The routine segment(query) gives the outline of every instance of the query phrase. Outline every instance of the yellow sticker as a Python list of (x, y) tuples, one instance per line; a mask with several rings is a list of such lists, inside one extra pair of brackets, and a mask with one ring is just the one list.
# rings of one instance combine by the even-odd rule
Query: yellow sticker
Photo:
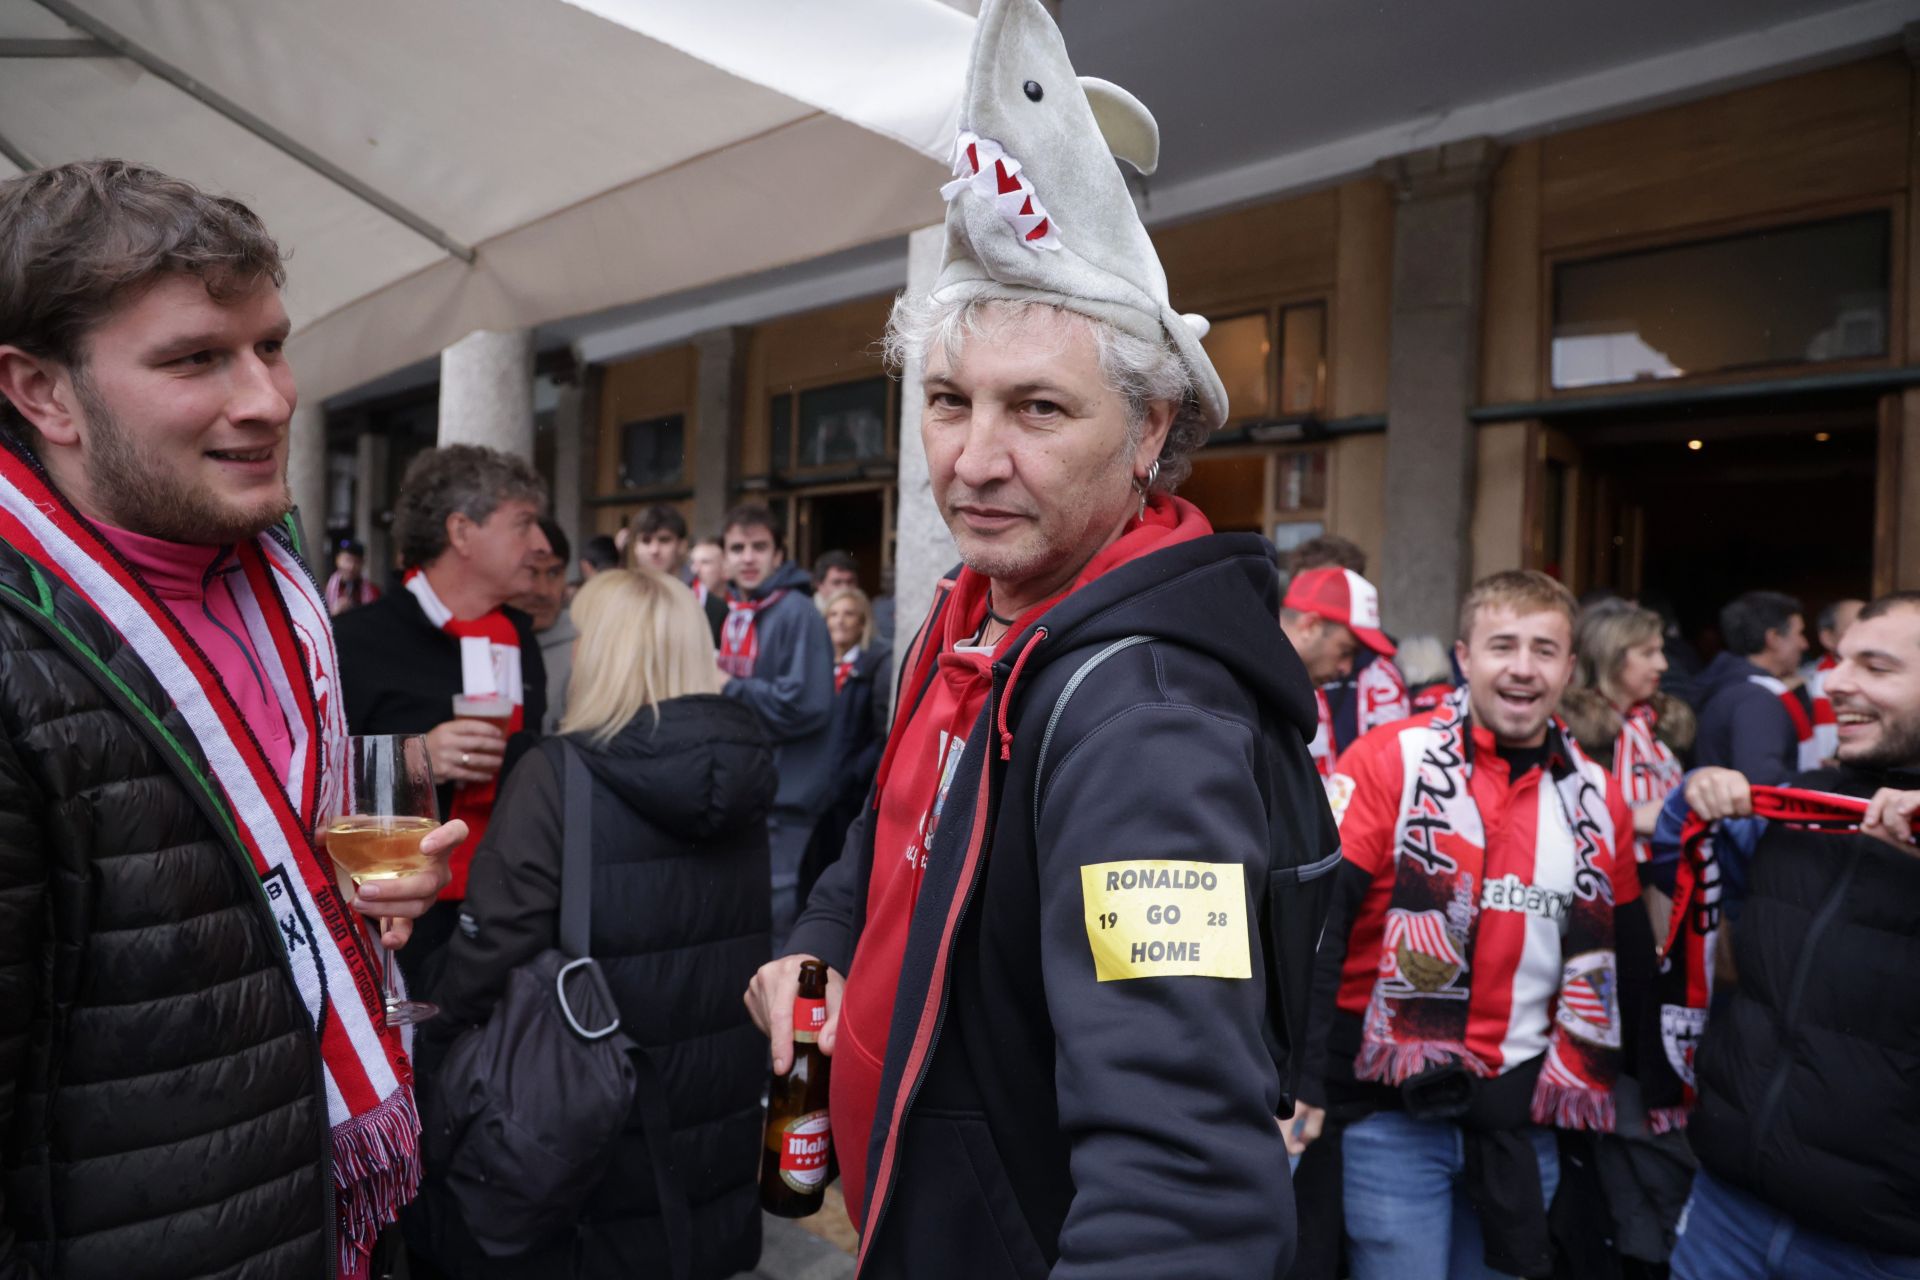
[(1092, 864), (1081, 868), (1086, 926), (1099, 982), (1149, 977), (1196, 976), (1248, 979), (1251, 975), (1244, 868), (1238, 863), (1145, 859)]

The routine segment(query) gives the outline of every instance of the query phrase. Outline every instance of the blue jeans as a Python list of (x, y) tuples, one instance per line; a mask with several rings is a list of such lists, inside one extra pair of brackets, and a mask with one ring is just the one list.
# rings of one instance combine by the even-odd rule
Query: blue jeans
[(1720, 1182), (1701, 1169), (1679, 1224), (1679, 1239), (1672, 1258), (1672, 1275), (1681, 1280), (1920, 1280), (1920, 1257), (1879, 1253), (1808, 1229), (1739, 1188)]
[[(1344, 1210), (1352, 1280), (1479, 1280), (1503, 1275), (1485, 1266), (1480, 1225), (1463, 1179), (1465, 1152), (1460, 1126), (1444, 1121), (1415, 1119), (1400, 1111), (1377, 1112), (1345, 1129), (1342, 1140)], [(1544, 1203), (1551, 1203), (1558, 1181), (1558, 1154), (1553, 1132), (1538, 1127), (1528, 1130), (1540, 1167)]]

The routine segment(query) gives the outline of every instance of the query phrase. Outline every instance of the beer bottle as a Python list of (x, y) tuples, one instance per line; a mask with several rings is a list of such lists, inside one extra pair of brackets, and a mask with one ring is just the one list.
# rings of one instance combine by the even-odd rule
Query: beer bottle
[(829, 1058), (819, 1049), (818, 1035), (826, 1022), (827, 966), (822, 962), (810, 959), (802, 963), (793, 1013), (794, 1058), (788, 1073), (771, 1079), (760, 1183), (760, 1201), (764, 1210), (779, 1217), (798, 1218), (813, 1214), (822, 1207), (830, 1170), (831, 1140), (828, 1109)]

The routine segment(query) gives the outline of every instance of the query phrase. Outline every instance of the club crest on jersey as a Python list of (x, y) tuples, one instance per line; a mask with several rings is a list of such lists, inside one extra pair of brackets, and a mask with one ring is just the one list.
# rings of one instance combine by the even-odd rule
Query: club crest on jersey
[(1574, 957), (1564, 964), (1556, 1021), (1576, 1038), (1604, 1048), (1617, 1049), (1621, 1044), (1618, 1010), (1618, 980), (1612, 951), (1592, 951)]

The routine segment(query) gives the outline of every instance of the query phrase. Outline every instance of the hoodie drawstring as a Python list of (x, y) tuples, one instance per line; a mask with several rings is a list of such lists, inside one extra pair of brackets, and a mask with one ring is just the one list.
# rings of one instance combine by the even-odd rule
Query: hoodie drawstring
[(1048, 635), (1047, 627), (1036, 627), (1019, 654), (1001, 694), (997, 723), (1001, 743), (1000, 760), (1010, 761), (1013, 735), (1008, 723), (1008, 715), (1015, 687), (1030, 655), (1038, 643)]

